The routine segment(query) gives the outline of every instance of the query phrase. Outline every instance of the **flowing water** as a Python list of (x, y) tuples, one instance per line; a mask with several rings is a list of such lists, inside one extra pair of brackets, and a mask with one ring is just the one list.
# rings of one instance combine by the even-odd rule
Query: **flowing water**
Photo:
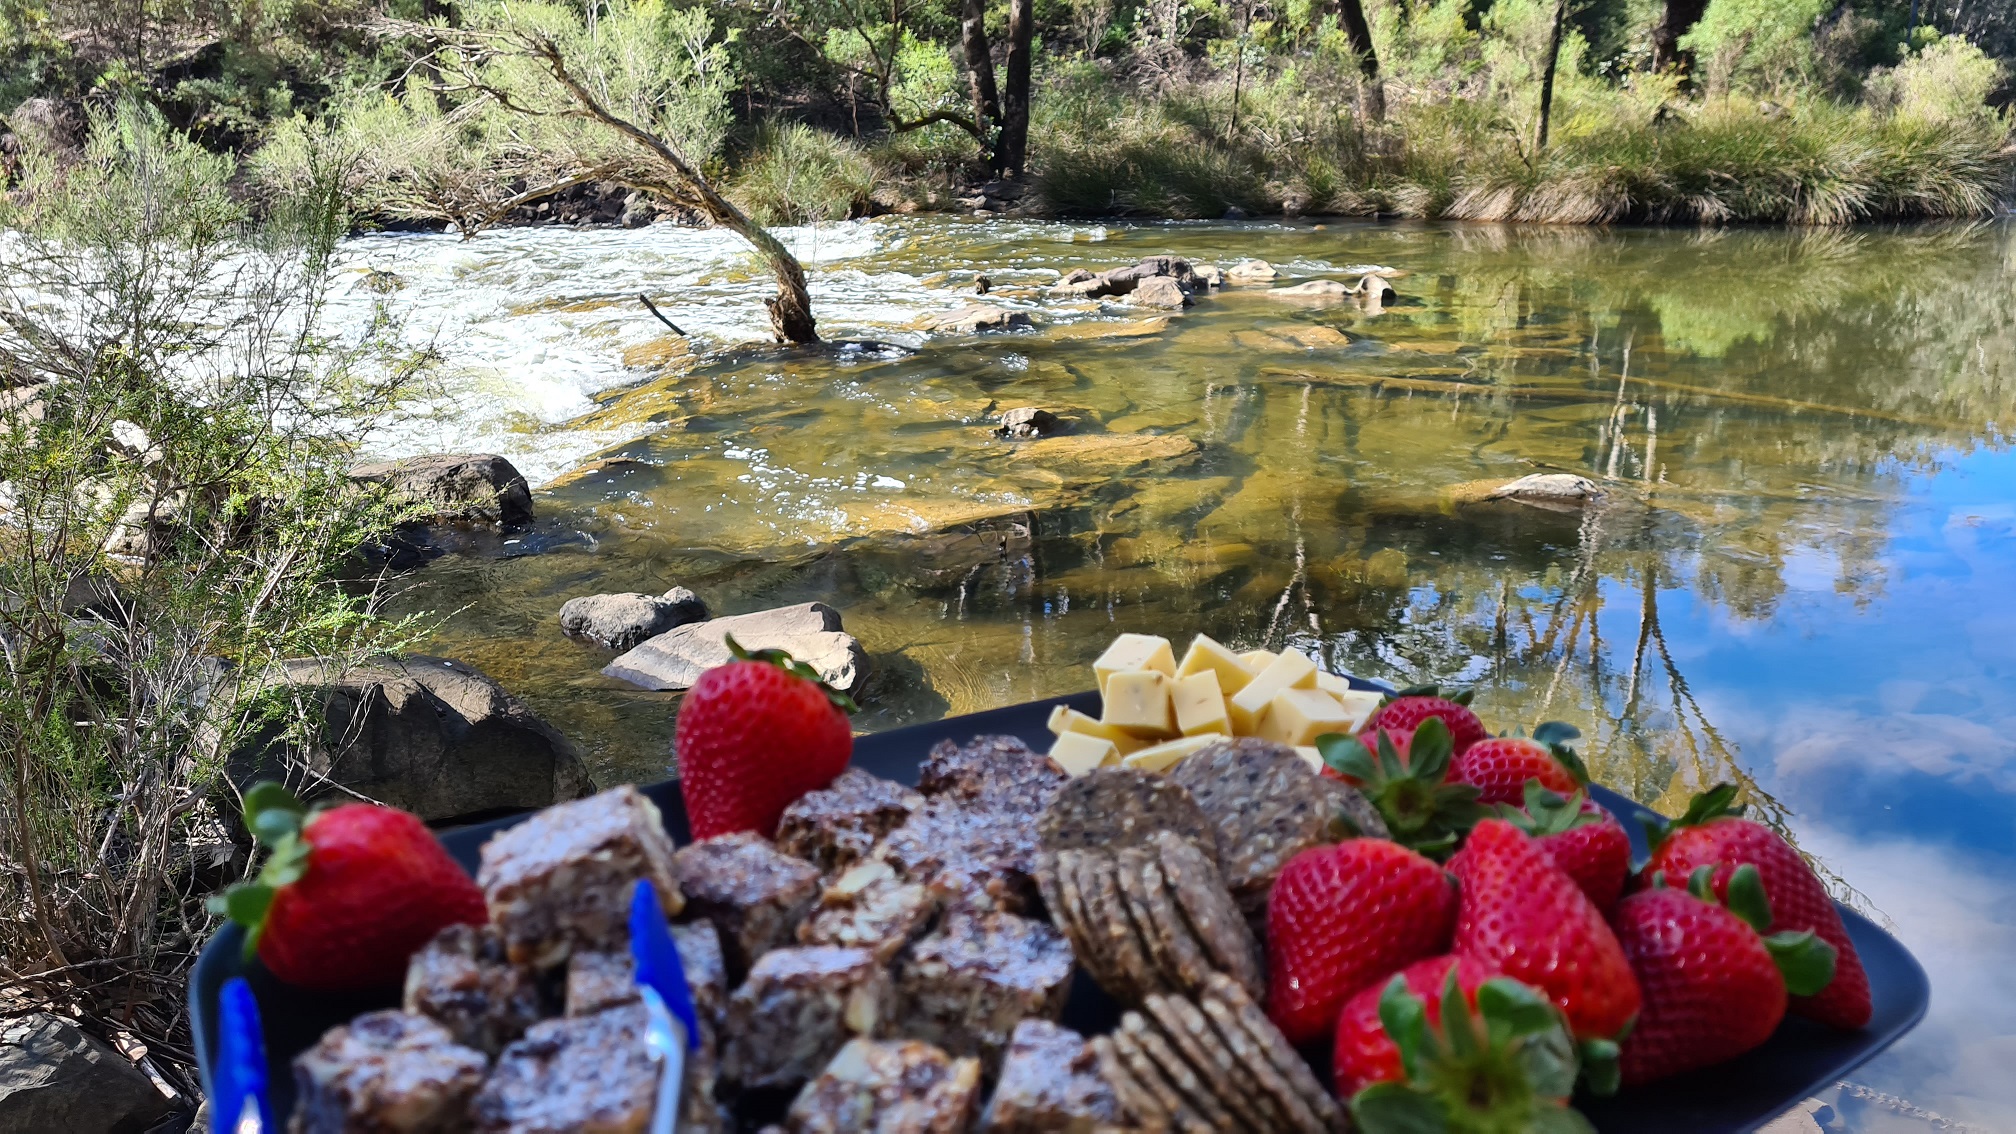
[[(1207, 633), (1240, 647), (1299, 645), (1350, 673), (1474, 684), (1485, 719), (1504, 729), (1554, 717), (1580, 724), (1597, 778), (1671, 813), (1700, 785), (1740, 778), (1857, 903), (1890, 921), (1934, 977), (1933, 1015), (1915, 1035), (1826, 1096), (1834, 1130), (1886, 1131), (2016, 1124), (2016, 451), (2016, 226), (1855, 231), (1612, 231), (1361, 224), (1101, 226), (901, 219), (796, 231), (825, 335), (888, 344), (809, 354), (761, 348), (763, 273), (722, 233), (532, 230), (355, 240), (349, 263), (403, 279), (388, 303), (445, 356), (441, 390), (376, 445), (387, 453), (483, 449), (508, 454), (541, 489), (535, 530), (415, 572), (401, 609), (441, 612), (431, 649), (482, 667), (575, 739), (604, 783), (665, 777), (675, 700), (599, 676), (607, 655), (561, 637), (554, 613), (573, 594), (690, 586), (723, 614), (817, 599), (835, 605), (874, 658), (859, 727), (870, 730), (1084, 688), (1090, 661), (1116, 632)], [(1174, 315), (1046, 295), (1058, 274), (1161, 254), (1274, 261), (1287, 284), (1376, 264), (1398, 270), (1399, 301), (1378, 312), (1269, 298), (1263, 286), (1229, 287)], [(1480, 484), (1556, 470), (1598, 480), (1602, 504), (1568, 513), (1480, 500)], [(1037, 329), (979, 336), (926, 336), (914, 320), (967, 301), (979, 273)], [(989, 417), (1025, 404), (1059, 413), (1071, 432), (1035, 443), (994, 440)], [(635, 301), (642, 290), (693, 337), (681, 342)]]

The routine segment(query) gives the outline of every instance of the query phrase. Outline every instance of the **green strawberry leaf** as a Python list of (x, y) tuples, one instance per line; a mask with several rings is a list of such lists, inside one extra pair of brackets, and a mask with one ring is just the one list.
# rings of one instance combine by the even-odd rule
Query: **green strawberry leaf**
[(1477, 996), (1478, 1009), (1497, 1035), (1500, 1030), (1506, 1039), (1515, 1039), (1536, 1035), (1561, 1025), (1558, 1010), (1543, 995), (1524, 983), (1500, 976), (1486, 982), (1479, 988)]
[(221, 894), (211, 896), (206, 903), (208, 911), (245, 927), (242, 959), (248, 962), (255, 956), (266, 916), (270, 909), (275, 893), (274, 888), (258, 883), (245, 883), (231, 888)]
[(1469, 707), (1474, 697), (1474, 689), (1466, 689), (1449, 694), (1446, 699), (1463, 706)]
[[(1755, 865), (1743, 864), (1735, 870), (1726, 886), (1726, 906), (1760, 934), (1768, 933), (1774, 921), (1774, 916), (1759, 873)], [(1713, 874), (1713, 867), (1702, 867), (1708, 870)]]
[(1371, 754), (1357, 737), (1338, 734), (1327, 734), (1317, 738), (1317, 746), (1327, 766), (1340, 774), (1351, 778), (1362, 784), (1369, 784), (1379, 778), (1379, 770)]
[(734, 659), (774, 665), (793, 676), (810, 682), (824, 692), (830, 702), (845, 714), (852, 715), (859, 712), (859, 704), (850, 696), (827, 683), (815, 668), (808, 663), (796, 659), (786, 651), (779, 649), (748, 650), (735, 640), (732, 634), (724, 635), (724, 641)]
[[(1604, 1039), (1592, 1039), (1581, 1042), (1579, 1052), (1584, 1080), (1593, 1094), (1606, 1097), (1615, 1094), (1621, 1082), (1621, 1070), (1619, 1064), (1620, 1047), (1618, 1042)], [(1569, 1080), (1572, 1086), (1573, 1077), (1572, 1073)]]
[(1436, 1098), (1395, 1082), (1384, 1082), (1367, 1086), (1350, 1100), (1350, 1111), (1358, 1129), (1366, 1134), (1451, 1134), (1452, 1128), (1447, 1111)]
[(1531, 735), (1531, 739), (1545, 747), (1551, 747), (1579, 738), (1581, 734), (1578, 728), (1565, 722), (1557, 721), (1548, 721), (1536, 726)]
[(1834, 947), (1809, 930), (1798, 932), (1782, 932), (1765, 938), (1765, 945), (1784, 978), (1788, 994), (1795, 996), (1816, 996), (1830, 984), (1836, 971), (1837, 953)]
[(272, 781), (261, 781), (246, 789), (242, 796), (242, 808), (248, 830), (264, 845), (273, 846), (285, 837), (299, 832), (307, 815), (306, 809), (297, 797), (283, 785)]
[(1418, 1075), (1420, 1068), (1433, 1053), (1424, 1003), (1409, 990), (1405, 977), (1396, 973), (1385, 987), (1379, 1002), (1379, 1017), (1384, 1029), (1398, 1050), (1405, 1073), (1411, 1078)]
[(1441, 1030), (1447, 1048), (1453, 1058), (1462, 1061), (1474, 1060), (1482, 1047), (1474, 1027), (1468, 1003), (1460, 987), (1457, 966), (1452, 965), (1447, 972), (1442, 993)]
[[(1445, 721), (1432, 717), (1422, 721), (1413, 734), (1408, 755), (1408, 766), (1414, 776), (1426, 783), (1440, 783), (1446, 776), (1453, 754), (1453, 739)], [(1385, 735), (1382, 729), (1382, 748)]]

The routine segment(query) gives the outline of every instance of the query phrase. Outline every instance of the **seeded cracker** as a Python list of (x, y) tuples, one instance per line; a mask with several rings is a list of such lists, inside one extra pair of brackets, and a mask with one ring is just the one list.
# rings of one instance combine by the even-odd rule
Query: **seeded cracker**
[[(1137, 922), (1150, 933), (1151, 943), (1170, 983), (1182, 991), (1192, 993), (1202, 990), (1205, 980), (1215, 967), (1187, 919), (1180, 911), (1169, 889), (1157, 855), (1135, 851), (1138, 857), (1135, 867), (1123, 876), (1123, 880), (1131, 874), (1137, 883), (1138, 898)], [(1127, 895), (1132, 902), (1137, 898), (1136, 891)]]
[(1130, 1012), (1123, 1017), (1119, 1038), (1132, 1041), (1152, 1060), (1168, 1082), (1181, 1092), (1185, 1100), (1210, 1123), (1213, 1131), (1236, 1131), (1241, 1126), (1196, 1071), (1139, 1012)]
[(1214, 824), (1219, 850), (1218, 861), (1229, 889), (1249, 919), (1264, 916), (1265, 903), (1274, 881), (1289, 859), (1308, 847), (1337, 842), (1356, 833), (1387, 837), (1385, 825), (1366, 799), (1347, 784), (1318, 775), (1291, 747), (1256, 738), (1235, 738), (1215, 743), (1182, 760), (1166, 774), (1171, 781), (1183, 785)]
[(1145, 844), (1157, 831), (1170, 830), (1196, 844), (1214, 862), (1219, 855), (1214, 824), (1198, 806), (1188, 790), (1162, 776), (1125, 768), (1104, 768), (1070, 781), (1061, 789), (1042, 815), (1038, 830), (1043, 847), (1054, 851), (1070, 848), (1114, 849)]
[(1220, 1134), (1189, 1103), (1173, 1083), (1169, 1082), (1160, 1069), (1129, 1033), (1117, 1030), (1110, 1037), (1114, 1049), (1135, 1079), (1141, 1083), (1171, 1117), (1172, 1125), (1183, 1134)]
[(1265, 1095), (1254, 1091), (1238, 1061), (1207, 1025), (1195, 1031), (1186, 1026), (1181, 1013), (1184, 1008), (1204, 1022), (1195, 1005), (1181, 996), (1155, 995), (1144, 1000), (1143, 1010), (1149, 1021), (1175, 1051), (1190, 1064), (1204, 1084), (1237, 1120), (1253, 1131), (1266, 1132), (1285, 1129)]
[(1328, 1092), (1316, 1079), (1306, 1063), (1239, 984), (1220, 974), (1209, 979), (1204, 1008), (1224, 1028), (1228, 1018), (1258, 1046), (1266, 1059), (1330, 1131), (1341, 1131), (1349, 1129), (1348, 1121)]
[(1141, 996), (1160, 989), (1162, 982), (1146, 951), (1146, 947), (1121, 898), (1117, 882), (1117, 865), (1112, 855), (1088, 852), (1082, 858), (1080, 883), (1092, 921), (1093, 930), (1105, 944), (1123, 988), (1107, 990), (1125, 1004), (1137, 1004)]
[(1173, 1117), (1148, 1088), (1137, 1079), (1118, 1054), (1110, 1036), (1097, 1036), (1090, 1039), (1089, 1043), (1097, 1058), (1102, 1076), (1112, 1088), (1124, 1111), (1134, 1118), (1140, 1131), (1162, 1134), (1170, 1129)]
[(1238, 1074), (1250, 1076), (1256, 1088), (1253, 1096), (1275, 1117), (1276, 1129), (1304, 1134), (1328, 1134), (1328, 1128), (1238, 1022), (1222, 1001), (1207, 995), (1195, 1003), (1185, 1000), (1172, 1000), (1183, 1026), (1205, 1037), (1202, 1042), (1217, 1045), (1233, 1054)]
[(1264, 987), (1260, 949), (1243, 914), (1234, 903), (1208, 859), (1182, 839), (1163, 837), (1156, 844), (1166, 885), (1217, 970), (1230, 976), (1257, 996)]

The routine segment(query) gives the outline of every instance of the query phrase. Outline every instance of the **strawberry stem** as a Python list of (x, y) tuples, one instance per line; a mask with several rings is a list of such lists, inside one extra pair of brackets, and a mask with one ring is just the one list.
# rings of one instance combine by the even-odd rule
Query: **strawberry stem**
[(824, 692), (830, 702), (844, 713), (851, 715), (859, 712), (859, 705), (852, 697), (826, 682), (818, 671), (808, 663), (796, 659), (787, 651), (771, 648), (749, 650), (736, 641), (732, 634), (724, 635), (724, 641), (733, 657), (738, 660), (774, 665), (795, 677), (811, 682)]
[(280, 889), (297, 881), (307, 872), (310, 846), (303, 834), (307, 812), (297, 797), (281, 784), (265, 780), (247, 789), (241, 797), (246, 824), (257, 842), (270, 848), (270, 854), (255, 878), (234, 885), (207, 900), (208, 911), (246, 928), (242, 957), (249, 962), (255, 955), (272, 902)]

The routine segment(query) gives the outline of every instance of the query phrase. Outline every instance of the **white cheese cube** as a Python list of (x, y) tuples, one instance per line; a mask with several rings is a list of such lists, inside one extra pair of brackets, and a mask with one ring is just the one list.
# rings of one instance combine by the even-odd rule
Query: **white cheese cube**
[(1179, 680), (1207, 671), (1216, 673), (1220, 693), (1228, 696), (1242, 690), (1259, 671), (1250, 667), (1239, 656), (1206, 635), (1198, 634), (1184, 655), (1175, 675)]
[(1066, 732), (1058, 737), (1048, 755), (1072, 777), (1082, 776), (1099, 767), (1118, 764), (1121, 758), (1119, 750), (1113, 742), (1077, 732)]
[(1329, 694), (1317, 689), (1289, 689), (1277, 694), (1270, 702), (1259, 721), (1257, 735), (1292, 747), (1312, 745), (1318, 736), (1328, 733), (1349, 733), (1354, 723), (1350, 713)]
[(1165, 771), (1183, 759), (1223, 738), (1215, 733), (1173, 740), (1142, 749), (1122, 759), (1123, 766), (1156, 773)]
[(1294, 751), (1310, 766), (1311, 770), (1321, 775), (1326, 765), (1320, 750), (1313, 746), (1297, 746)]
[(1150, 670), (1116, 672), (1107, 680), (1101, 721), (1138, 737), (1154, 740), (1168, 739), (1177, 736), (1171, 698), (1171, 679), (1162, 673)]
[(1176, 680), (1172, 688), (1172, 701), (1178, 730), (1186, 737), (1210, 733), (1229, 736), (1231, 732), (1230, 719), (1220, 687), (1218, 673), (1207, 669)]
[(1111, 741), (1123, 756), (1151, 743), (1081, 712), (1061, 705), (1054, 709), (1049, 721), (1050, 732), (1061, 737), (1069, 732)]
[(1267, 668), (1260, 673), (1242, 690), (1228, 699), (1228, 710), (1235, 736), (1255, 736), (1260, 717), (1277, 694), (1288, 689), (1315, 689), (1316, 664), (1307, 657), (1293, 650), (1284, 650)]
[(1272, 651), (1262, 650), (1254, 650), (1241, 653), (1239, 657), (1243, 664), (1256, 675), (1272, 663), (1279, 656)]
[(1119, 635), (1094, 664), (1095, 676), (1099, 690), (1103, 694), (1112, 675), (1121, 672), (1147, 670), (1174, 677), (1176, 670), (1173, 649), (1165, 637), (1128, 633)]
[(1385, 695), (1377, 691), (1353, 689), (1341, 694), (1332, 694), (1346, 712), (1352, 716), (1354, 722), (1347, 731), (1353, 733), (1360, 731), (1385, 700)]

